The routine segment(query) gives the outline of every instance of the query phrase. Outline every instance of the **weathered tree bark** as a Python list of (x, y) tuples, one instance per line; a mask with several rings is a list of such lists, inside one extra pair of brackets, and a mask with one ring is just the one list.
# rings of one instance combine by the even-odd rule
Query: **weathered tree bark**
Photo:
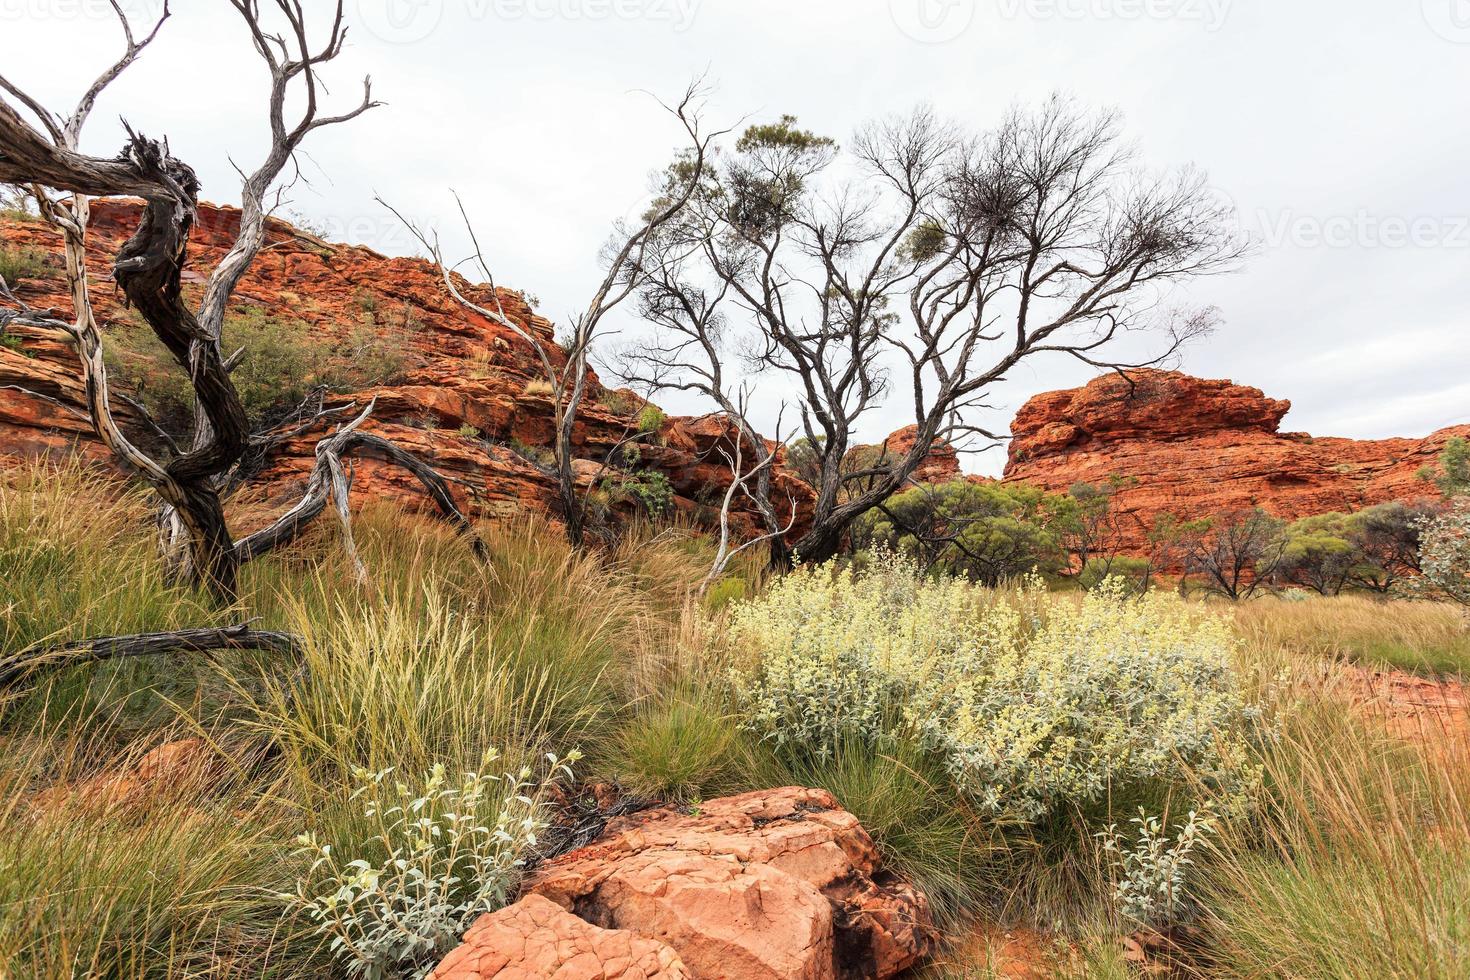
[(37, 671), (62, 669), (86, 663), (170, 653), (209, 653), (223, 651), (256, 650), (299, 655), (301, 641), (292, 634), (273, 631), (253, 630), (247, 623), (229, 627), (189, 629), (171, 632), (97, 637), (79, 641), (30, 647), (0, 661), (0, 694), (6, 691)]

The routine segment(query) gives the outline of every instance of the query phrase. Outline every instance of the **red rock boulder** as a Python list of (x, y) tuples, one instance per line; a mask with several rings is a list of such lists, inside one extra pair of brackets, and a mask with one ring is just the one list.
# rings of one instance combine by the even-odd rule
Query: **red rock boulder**
[(751, 793), (705, 803), (696, 812), (662, 809), (612, 821), (603, 840), (543, 865), (525, 884), (522, 894), (548, 899), (589, 923), (658, 940), (676, 951), (694, 977), (733, 980), (833, 980), (848, 977), (891, 978), (914, 964), (929, 950), (934, 937), (926, 902), (915, 889), (880, 874), (876, 846), (857, 820), (824, 791), (798, 787)]
[(685, 980), (692, 976), (674, 951), (665, 944), (624, 931), (602, 929), (583, 921), (549, 900), (533, 895), (497, 912), (481, 916), (465, 935), (463, 944), (447, 956), (429, 975), (429, 980), (539, 980), (544, 977), (559, 980)]

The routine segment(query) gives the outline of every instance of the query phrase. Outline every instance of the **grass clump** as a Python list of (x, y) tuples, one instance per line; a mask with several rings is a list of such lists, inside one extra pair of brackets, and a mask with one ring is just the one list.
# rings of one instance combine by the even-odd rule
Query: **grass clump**
[[(266, 889), (281, 887), (273, 857), (280, 828), (276, 817), (258, 796), (250, 803), (243, 794), (235, 807), (218, 786), (191, 779), (146, 795), (114, 797), (67, 789), (67, 781), (94, 770), (96, 752), (89, 740), (109, 720), (74, 715), (56, 726), (30, 728), (22, 738), (12, 730), (4, 736), (5, 763), (0, 769), (0, 929), (0, 975), (56, 980), (78, 977), (162, 978), (195, 975), (255, 977), (280, 953), (279, 912), (271, 909)], [(127, 769), (140, 755), (137, 747), (101, 760), (104, 769)]]
[(1249, 644), (1264, 647), (1278, 647), (1307, 657), (1343, 660), (1369, 667), (1400, 669), (1422, 674), (1470, 677), (1470, 630), (1460, 609), (1449, 603), (1391, 601), (1347, 595), (1334, 597), (1305, 597), (1293, 602), (1266, 601), (1242, 606), (1237, 614), (1237, 628)]
[(13, 286), (23, 279), (39, 277), (46, 271), (45, 254), (39, 250), (31, 247), (14, 248), (7, 246), (0, 246), (0, 277)]
[(1230, 828), (1209, 868), (1204, 901), (1209, 912), (1222, 976), (1420, 977), (1449, 979), (1470, 974), (1470, 774), (1464, 737), (1420, 743), (1402, 741), (1328, 697), (1303, 706), (1264, 755), (1269, 790), (1258, 823)]

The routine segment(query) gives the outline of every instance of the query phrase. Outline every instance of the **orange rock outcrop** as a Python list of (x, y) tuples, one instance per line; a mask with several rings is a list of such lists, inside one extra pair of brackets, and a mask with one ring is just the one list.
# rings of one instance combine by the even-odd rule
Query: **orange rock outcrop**
[(666, 807), (612, 820), (600, 840), (541, 865), (524, 882), (519, 903), (481, 918), (432, 975), (443, 980), (545, 976), (577, 978), (686, 976), (714, 980), (885, 980), (902, 974), (930, 952), (936, 939), (925, 896), (881, 869), (876, 845), (854, 816), (824, 790), (789, 786), (710, 801), (691, 811)]
[[(390, 258), (364, 247), (332, 244), (272, 219), (266, 245), (235, 293), (235, 307), (258, 306), (271, 316), (302, 322), (327, 345), (340, 345), (366, 329), (403, 351), (407, 363), (399, 378), (370, 389), (342, 394), (340, 401), (376, 399), (376, 410), (364, 429), (391, 439), (429, 461), (451, 480), (463, 506), (480, 517), (515, 516), (530, 510), (556, 513), (556, 487), (550, 475), (511, 447), (547, 447), (552, 440), (554, 410), (532, 348), (513, 332), (460, 306), (449, 296), (432, 265), (420, 259)], [(0, 348), (0, 456), (76, 451), (101, 460), (108, 458), (82, 413), (82, 387), (70, 348), (14, 327)], [(730, 437), (721, 419), (671, 418), (641, 451), (640, 466), (664, 472), (673, 486), (675, 508), (696, 515), (704, 502), (718, 501), (729, 478), (715, 445)], [(43, 255), (44, 269), (11, 285), (24, 303), (69, 314), (70, 305), (55, 231), (39, 221), (0, 220), (0, 246), (16, 254)], [(110, 258), (135, 227), (141, 206), (129, 200), (94, 201), (90, 234), (93, 295), (103, 329), (127, 315), (109, 279)], [(635, 396), (610, 393), (592, 375), (589, 398), (573, 437), (582, 473), (590, 478), (633, 423), (639, 403)], [(191, 240), (185, 287), (200, 286), (238, 232), (239, 210), (201, 204)], [(319, 430), (290, 441), (260, 477), (270, 499), (294, 500), (311, 468)], [(354, 497), (387, 495), (417, 506), (423, 499), (411, 476), (366, 459), (357, 468)], [(553, 342), (553, 324), (535, 313), (518, 292), (501, 288), (497, 297), (509, 317), (546, 344), (557, 361), (564, 355)], [(809, 501), (809, 488), (784, 473), (778, 477), (782, 495)], [(494, 305), (490, 288), (465, 285), (467, 294), (481, 304)], [(128, 410), (120, 405), (119, 414), (128, 425)]]
[(1103, 483), (1114, 477), (1128, 481), (1115, 497), (1128, 533), (1127, 549), (1143, 550), (1147, 531), (1162, 512), (1195, 518), (1258, 505), (1287, 520), (1324, 512), (1352, 510), (1391, 500), (1423, 498), (1435, 492), (1420, 476), (1421, 469), (1434, 463), (1450, 437), (1470, 434), (1470, 425), (1447, 428), (1424, 438), (1359, 440), (1278, 431), (1291, 403), (1268, 397), (1256, 388), (1169, 371), (1141, 370), (1124, 377), (1107, 374), (1080, 388), (1040, 394), (1026, 403), (1014, 419), (1006, 481), (1025, 481), (1052, 492), (1063, 492), (1079, 481)]

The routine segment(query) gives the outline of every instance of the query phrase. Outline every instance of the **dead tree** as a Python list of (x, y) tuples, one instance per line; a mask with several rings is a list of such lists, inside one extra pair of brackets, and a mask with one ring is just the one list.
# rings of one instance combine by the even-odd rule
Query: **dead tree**
[(694, 81), (677, 104), (664, 107), (677, 119), (688, 142), (669, 171), (671, 177), (633, 227), (618, 226), (604, 249), (605, 274), (584, 311), (572, 318), (561, 353), (507, 316), (500, 301), (494, 277), (469, 216), (456, 194), (456, 200), (474, 250), (471, 259), (493, 296), (493, 306), (479, 305), (465, 296), (445, 259), (437, 231), (419, 228), (380, 197), (379, 201), (396, 215), (425, 248), (440, 269), (447, 290), (457, 303), (505, 328), (531, 347), (551, 392), (555, 432), (552, 446), (562, 513), (570, 543), (581, 548), (585, 535), (585, 495), (578, 492), (573, 436), (587, 388), (590, 357), (606, 317), (642, 285), (645, 253), (663, 228), (681, 215), (705, 178), (711, 145), (723, 133), (703, 131), (700, 111), (703, 89), (701, 80)]
[[(750, 537), (738, 545), (731, 546), (731, 511), (738, 494), (758, 504), (757, 494), (751, 489), (762, 480), (768, 479), (778, 455), (765, 445), (759, 435), (753, 438), (755, 461), (748, 469), (745, 464), (746, 433), (738, 421), (744, 418), (749, 396), (748, 390), (741, 393), (736, 413), (722, 416), (731, 426), (730, 451), (717, 444), (716, 449), (730, 469), (731, 481), (721, 501), (716, 552), (709, 571), (698, 586), (697, 594), (702, 595), (725, 574), (731, 561), (747, 549), (776, 540), (791, 531), (797, 519), (798, 509), (794, 498), (787, 497), (788, 515), (785, 525)], [(779, 420), (772, 441), (778, 444), (782, 441)]]
[[(0, 76), (0, 181), (28, 186), (44, 217), (62, 233), (73, 311), (70, 321), (12, 300), (3, 320), (53, 332), (77, 349), (92, 426), (116, 457), (148, 483), (163, 501), (164, 554), (179, 575), (205, 586), (223, 602), (235, 600), (239, 565), (297, 537), (333, 498), (344, 519), (348, 479), (341, 460), (347, 452), (374, 453), (411, 469), (424, 483), (441, 510), (463, 528), (469, 527), (438, 473), (384, 441), (357, 433), (371, 406), (350, 425), (320, 443), (306, 498), (269, 526), (237, 540), (228, 527), (223, 504), (242, 463), (271, 447), (271, 438), (250, 432), (244, 407), (229, 375), (241, 352), (226, 355), (220, 344), (221, 329), (231, 296), (264, 243), (269, 196), (279, 203), (278, 179), (314, 130), (348, 121), (378, 105), (365, 78), (361, 100), (338, 115), (323, 112), (320, 68), (339, 55), (347, 33), (339, 0), (325, 39), (316, 46), (309, 37), (302, 0), (273, 0), (285, 31), (276, 34), (265, 26), (258, 0), (231, 0), (270, 74), (269, 119), (272, 140), (263, 163), (243, 179), (240, 227), (232, 247), (209, 276), (197, 310), (186, 305), (181, 284), (200, 186), (191, 167), (171, 155), (168, 143), (129, 130), (126, 145), (114, 159), (87, 156), (79, 150), (81, 133), (99, 96), (151, 43), (170, 15), (167, 7), (147, 35), (137, 39), (125, 13), (113, 0), (127, 43), (122, 57), (97, 78), (68, 117), (53, 114), (9, 80)], [(196, 404), (195, 426), (188, 444), (151, 455), (124, 431), (114, 414), (99, 328), (90, 297), (86, 236), (91, 196), (134, 195), (146, 201), (140, 224), (113, 260), (113, 277), (129, 305), (138, 310), (190, 380)], [(343, 410), (318, 411), (298, 427), (297, 434)], [(163, 431), (135, 401), (130, 403), (156, 435)], [(288, 120), (287, 101), (299, 106), (299, 114)]]
[[(713, 397), (737, 359), (798, 391), (801, 426), (817, 462), (814, 522), (789, 548), (806, 560), (821, 561), (837, 551), (851, 522), (903, 487), (935, 445), (1003, 438), (977, 423), (995, 389), (1020, 362), (1048, 353), (1072, 357), (1099, 369), (1118, 370), (1162, 363), (1213, 324), (1213, 311), (1172, 312), (1165, 305), (1168, 286), (1232, 268), (1243, 253), (1227, 211), (1196, 172), (1150, 177), (1135, 172), (1114, 117), (1085, 115), (1065, 100), (1053, 99), (1034, 112), (1015, 111), (994, 131), (975, 138), (924, 111), (864, 128), (854, 142), (839, 176), (832, 165), (843, 155), (832, 141), (799, 128), (792, 117), (745, 131), (680, 232), (698, 248), (673, 247), (652, 253), (665, 267), (646, 276), (656, 340), (633, 353), (627, 375), (662, 389), (687, 387)], [(917, 433), (911, 448), (855, 470), (847, 463), (857, 429), (894, 386), (899, 375)], [(1122, 335), (1149, 327), (1164, 334), (1162, 346), (1145, 356), (1131, 359), (1111, 353)]]

